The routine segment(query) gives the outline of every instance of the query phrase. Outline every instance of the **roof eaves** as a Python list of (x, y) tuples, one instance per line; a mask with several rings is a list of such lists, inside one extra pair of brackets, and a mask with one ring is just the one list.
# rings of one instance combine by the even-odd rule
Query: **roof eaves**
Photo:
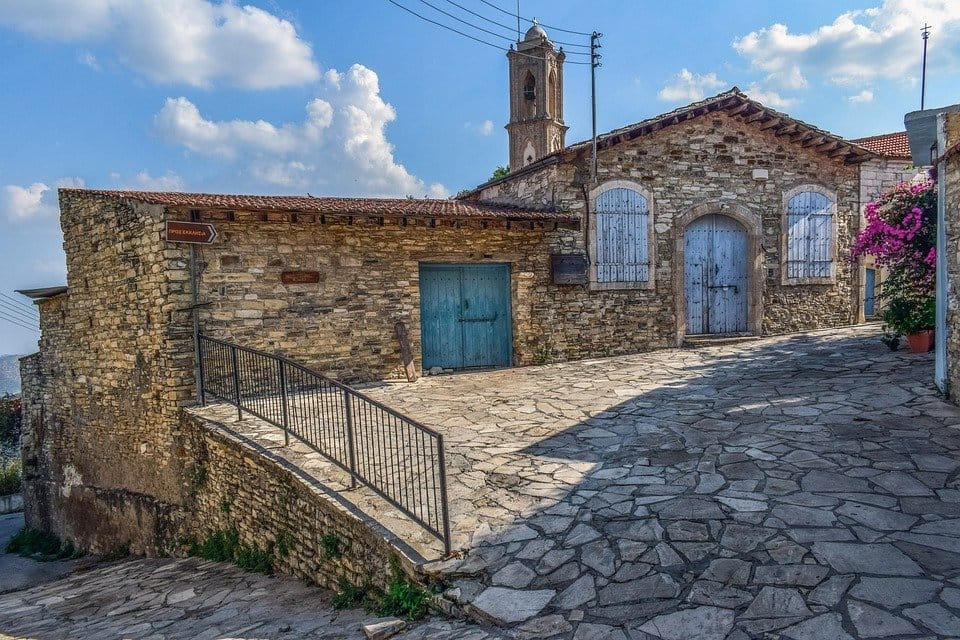
[[(765, 127), (771, 130), (783, 124), (788, 134), (801, 136), (800, 140), (813, 136), (810, 141), (823, 137), (823, 141), (806, 146), (821, 147), (827, 142), (836, 143), (827, 153), (832, 156), (842, 148), (847, 152), (843, 154), (845, 162), (861, 162), (880, 155), (861, 147), (839, 136), (769, 107), (752, 99), (734, 86), (729, 90), (668, 112), (609, 132), (598, 137), (598, 147), (605, 148), (666, 128), (687, 120), (714, 112), (732, 110), (736, 116), (750, 112), (745, 118), (747, 122), (764, 119), (773, 125)], [(564, 153), (579, 153), (591, 147), (592, 138), (573, 144)]]
[(65, 294), (68, 292), (68, 286), (62, 285), (58, 286), (30, 289), (19, 289), (15, 291), (35, 301), (43, 300)]

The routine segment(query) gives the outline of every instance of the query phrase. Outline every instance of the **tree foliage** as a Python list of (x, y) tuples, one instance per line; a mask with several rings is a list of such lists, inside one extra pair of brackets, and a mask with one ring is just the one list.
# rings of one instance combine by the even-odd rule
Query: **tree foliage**
[(500, 179), (506, 177), (509, 173), (509, 168), (505, 166), (498, 166), (494, 171), (490, 180), (495, 180)]

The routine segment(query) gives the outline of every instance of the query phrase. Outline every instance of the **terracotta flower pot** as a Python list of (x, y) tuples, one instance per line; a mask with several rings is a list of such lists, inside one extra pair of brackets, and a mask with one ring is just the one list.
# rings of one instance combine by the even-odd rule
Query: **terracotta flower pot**
[(931, 351), (934, 346), (934, 330), (923, 330), (918, 332), (907, 335), (907, 339), (910, 351), (914, 353), (925, 353)]

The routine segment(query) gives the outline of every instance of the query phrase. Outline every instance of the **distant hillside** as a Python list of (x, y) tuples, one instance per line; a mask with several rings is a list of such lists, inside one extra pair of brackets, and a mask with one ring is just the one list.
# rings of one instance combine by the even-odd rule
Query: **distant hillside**
[(22, 356), (16, 355), (4, 355), (0, 357), (0, 394), (13, 393), (19, 393), (21, 388), (19, 366), (18, 359)]

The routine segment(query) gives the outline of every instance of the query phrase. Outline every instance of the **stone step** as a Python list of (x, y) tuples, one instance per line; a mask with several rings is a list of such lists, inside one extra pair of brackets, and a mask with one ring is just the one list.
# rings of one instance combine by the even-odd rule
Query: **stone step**
[(744, 333), (734, 333), (732, 334), (712, 334), (690, 335), (685, 336), (683, 343), (683, 348), (702, 348), (745, 343), (760, 340), (761, 336)]

